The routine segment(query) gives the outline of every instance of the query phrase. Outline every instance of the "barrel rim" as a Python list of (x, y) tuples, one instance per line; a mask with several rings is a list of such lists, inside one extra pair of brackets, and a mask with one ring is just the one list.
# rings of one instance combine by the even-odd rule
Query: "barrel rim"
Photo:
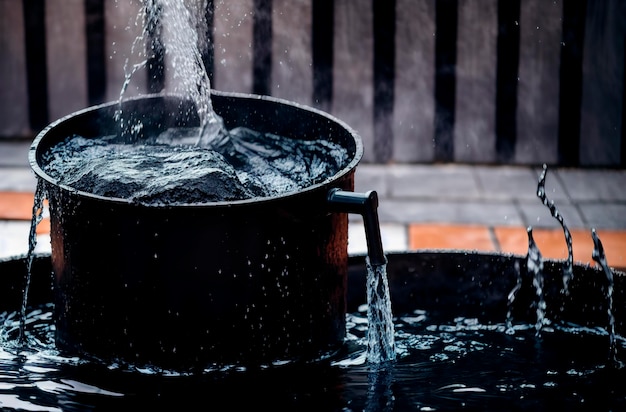
[[(77, 196), (113, 204), (145, 207), (151, 209), (162, 209), (183, 208), (195, 209), (229, 207), (265, 204), (282, 200), (294, 199), (319, 190), (325, 187), (332, 188), (332, 183), (340, 180), (353, 172), (363, 156), (363, 145), (362, 140), (358, 133), (345, 122), (328, 113), (313, 107), (284, 99), (271, 96), (232, 92), (227, 92), (212, 90), (211, 95), (240, 100), (258, 100), (291, 107), (326, 119), (336, 124), (347, 132), (354, 141), (355, 146), (354, 155), (350, 161), (338, 172), (320, 182), (297, 191), (285, 193), (277, 196), (257, 197), (239, 200), (198, 203), (158, 204), (160, 203), (149, 204), (129, 199), (114, 197), (103, 196), (76, 189), (60, 183), (45, 172), (39, 164), (37, 156), (40, 144), (52, 130), (76, 117), (110, 108), (115, 105), (119, 105), (121, 101), (112, 101), (84, 108), (66, 115), (51, 123), (39, 132), (33, 141), (29, 149), (28, 158), (30, 166), (36, 176), (53, 186)], [(126, 98), (122, 102), (162, 98), (184, 98), (180, 95), (167, 93), (154, 93)]]

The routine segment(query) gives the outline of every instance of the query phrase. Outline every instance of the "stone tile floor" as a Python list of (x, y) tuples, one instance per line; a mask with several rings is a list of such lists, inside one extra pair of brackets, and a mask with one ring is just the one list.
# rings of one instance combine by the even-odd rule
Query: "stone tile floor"
[[(379, 216), (382, 223), (383, 239), (387, 250), (448, 249), (463, 249), (526, 255), (528, 244), (527, 228), (532, 226), (535, 241), (546, 258), (563, 259), (568, 256), (562, 228), (536, 194), (542, 167), (443, 164), (439, 165), (359, 165), (356, 176), (356, 191), (376, 189), (380, 197)], [(546, 194), (555, 204), (572, 234), (575, 261), (590, 263), (593, 247), (590, 230), (594, 227), (603, 243), (610, 266), (626, 268), (626, 170), (615, 170), (548, 168), (546, 179)], [(363, 238), (358, 248), (364, 250)], [(352, 224), (351, 234), (357, 231)]]
[[(566, 259), (567, 253), (562, 229), (536, 195), (537, 183), (542, 168), (523, 166), (478, 166), (457, 164), (410, 165), (383, 165), (361, 164), (356, 170), (355, 191), (377, 190), (380, 199), (379, 214), (383, 244), (387, 252), (411, 251), (422, 249), (454, 249), (526, 254), (528, 242), (526, 228), (532, 225), (534, 237), (544, 257), (556, 259)], [(626, 170), (548, 168), (546, 191), (549, 200), (553, 200), (571, 231), (574, 243), (574, 259), (579, 262), (591, 262), (592, 242), (590, 229), (595, 228), (604, 245), (609, 265), (622, 269), (626, 268)], [(35, 178), (27, 163), (28, 142), (0, 142), (0, 258), (26, 253), (35, 184)], [(350, 215), (348, 253), (357, 254), (366, 253), (365, 236), (360, 216)], [(47, 218), (38, 226), (39, 242), (38, 251), (49, 251), (49, 222)]]

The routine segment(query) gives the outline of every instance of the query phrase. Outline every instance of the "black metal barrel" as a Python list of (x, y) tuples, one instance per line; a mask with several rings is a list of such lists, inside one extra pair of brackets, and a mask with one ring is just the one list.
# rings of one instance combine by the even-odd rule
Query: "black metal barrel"
[[(74, 133), (90, 139), (119, 132), (114, 116), (117, 102), (81, 110), (50, 125), (37, 136), (30, 150), (31, 167), (46, 183), (50, 206), (52, 261), (55, 290), (56, 342), (61, 348), (101, 358), (178, 367), (196, 367), (214, 363), (258, 363), (284, 359), (316, 359), (341, 347), (345, 334), (348, 219), (328, 199), (331, 190), (353, 191), (354, 173), (363, 151), (361, 140), (353, 130), (328, 114), (283, 100), (257, 96), (214, 92), (211, 103), (228, 128), (240, 126), (295, 139), (326, 139), (346, 147), (350, 161), (336, 174), (324, 182), (284, 196), (227, 202), (172, 206), (147, 206), (123, 199), (102, 197), (60, 185), (43, 171), (43, 156), (49, 148)], [(141, 139), (169, 127), (198, 125), (190, 103), (176, 97), (157, 95), (127, 100), (121, 109), (143, 124)]]

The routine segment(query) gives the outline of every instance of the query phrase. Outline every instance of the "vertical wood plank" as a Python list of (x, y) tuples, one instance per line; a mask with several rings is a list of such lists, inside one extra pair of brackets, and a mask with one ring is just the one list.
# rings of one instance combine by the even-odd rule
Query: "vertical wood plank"
[(517, 112), (520, 48), (520, 18), (521, 0), (498, 0), (497, 4), (498, 22), (497, 49), (496, 76), (496, 117), (495, 121), (496, 139), (496, 158), (498, 162), (510, 163), (514, 156), (517, 137)]
[(253, 0), (241, 0), (236, 2), (216, 1), (214, 7), (214, 50), (215, 54), (214, 69), (214, 88), (223, 91), (250, 93), (252, 89), (252, 54)]
[(55, 120), (74, 111), (88, 106), (87, 85), (85, 15), (84, 0), (47, 0), (46, 24), (49, 110), (51, 120)]
[(272, 20), (273, 26), (272, 63), (272, 95), (308, 105), (312, 103), (313, 88), (312, 35), (312, 0), (273, 0), (273, 15)]
[(26, 67), (28, 102), (28, 114), (30, 127), (36, 132), (44, 128), (49, 122), (46, 53), (45, 14), (46, 11), (45, 0), (33, 0), (23, 3), (23, 13), (25, 32)]
[[(125, 60), (129, 58), (131, 64), (138, 63), (137, 52), (131, 53), (132, 47), (137, 37), (142, 34), (143, 22), (140, 14), (142, 2), (138, 0), (131, 0), (126, 2), (105, 1), (105, 30), (106, 36), (105, 40), (106, 82), (106, 101), (113, 101), (119, 99), (121, 90), (125, 77), (124, 68)], [(130, 85), (124, 96), (129, 97), (147, 93), (147, 79), (146, 70), (142, 69), (135, 73), (132, 77)], [(141, 45), (135, 46), (141, 48)]]
[(271, 95), (272, 73), (272, 47), (273, 43), (272, 34), (272, 0), (254, 0), (253, 39), (252, 38), (253, 64), (253, 76), (252, 93), (259, 95)]
[(582, 101), (582, 69), (585, 25), (587, 5), (587, 0), (563, 0), (563, 16), (560, 70), (559, 141), (559, 164), (565, 166), (578, 166), (580, 159), (580, 120)]
[(454, 147), (453, 133), (455, 116), (456, 72), (458, 17), (458, 0), (436, 0), (436, 8), (435, 63), (435, 148), (434, 153), (435, 161), (449, 162), (453, 161)]
[(26, 64), (24, 34), (24, 24), (22, 10), (22, 0), (0, 0), (0, 137), (16, 137), (27, 136), (31, 134), (28, 117), (28, 98), (26, 72)]
[(520, 50), (517, 116), (517, 140), (514, 159), (516, 163), (536, 164), (557, 162), (558, 154), (559, 81), (562, 5), (561, 1), (546, 2), (542, 0), (527, 0), (521, 2), (520, 19)]
[(325, 111), (330, 111), (332, 100), (333, 79), (332, 72), (333, 68), (334, 40), (334, 0), (312, 0), (312, 46), (313, 82), (313, 104), (318, 108)]
[(84, 4), (86, 20), (86, 39), (87, 87), (88, 100), (91, 106), (102, 103), (106, 100), (106, 34), (105, 11), (104, 0), (84, 0)]
[(626, 3), (619, 0), (608, 0), (604, 1), (588, 1), (585, 39), (583, 55), (583, 84), (581, 117), (580, 163), (589, 166), (610, 165), (615, 166), (620, 164), (621, 131), (626, 125), (623, 124), (622, 111), (624, 95), (624, 75), (626, 55), (624, 50), (626, 37)]
[(335, 31), (333, 81), (333, 96), (332, 113), (355, 129), (362, 138), (364, 146), (364, 154), (363, 161), (373, 161), (373, 17), (371, 1), (361, 1), (339, 0), (335, 2)]
[(373, 21), (374, 31), (374, 88), (373, 92), (374, 106), (374, 158), (377, 163), (387, 163), (392, 160), (393, 148), (393, 129), (392, 120), (395, 86), (394, 88), (395, 62), (396, 0), (373, 0), (373, 9), (374, 17)]
[(456, 107), (454, 137), (454, 160), (462, 162), (495, 162), (495, 133), (496, 70), (497, 28), (497, 0), (482, 1), (478, 0), (468, 1), (459, 1), (456, 83)]
[(396, 61), (393, 124), (394, 143), (393, 160), (400, 162), (428, 162), (434, 159), (434, 94), (435, 0), (397, 0), (396, 25)]

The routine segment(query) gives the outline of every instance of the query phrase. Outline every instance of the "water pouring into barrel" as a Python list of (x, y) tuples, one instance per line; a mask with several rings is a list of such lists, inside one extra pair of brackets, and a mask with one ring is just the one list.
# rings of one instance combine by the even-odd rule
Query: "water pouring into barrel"
[[(347, 216), (334, 210), (365, 214), (373, 223), (367, 227), (376, 265), (384, 260), (376, 214), (377, 203), (370, 202), (353, 211), (354, 198), (371, 198), (372, 194), (352, 194), (354, 173), (363, 151), (359, 136), (342, 122), (325, 113), (273, 98), (214, 92), (213, 105), (227, 128), (244, 125), (256, 132), (311, 142), (321, 139), (343, 148), (348, 156), (336, 172), (304, 188), (274, 196), (204, 202), (174, 196), (175, 202), (157, 201), (91, 193), (59, 182), (59, 170), (47, 167), (45, 159), (69, 136), (80, 135), (84, 140), (97, 139), (118, 134), (114, 103), (87, 109), (53, 123), (36, 138), (30, 152), (31, 166), (40, 179), (44, 179), (50, 205), (52, 258), (55, 276), (57, 330), (56, 338), (58, 346), (101, 358), (115, 358), (173, 366), (213, 363), (265, 362), (283, 359), (315, 359), (337, 351), (345, 336), (345, 291), (347, 267)], [(122, 109), (143, 123), (140, 139), (156, 136), (173, 127), (199, 127), (190, 102), (173, 96), (151, 96), (125, 101)]]

